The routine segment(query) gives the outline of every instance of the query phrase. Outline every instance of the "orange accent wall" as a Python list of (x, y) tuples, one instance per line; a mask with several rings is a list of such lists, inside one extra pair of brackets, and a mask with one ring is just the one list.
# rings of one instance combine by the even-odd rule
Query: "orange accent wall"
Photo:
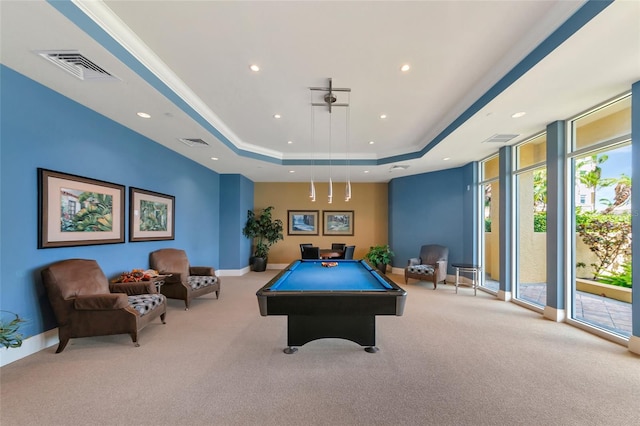
[[(316, 183), (316, 202), (311, 202), (308, 196), (309, 182), (305, 183), (254, 183), (254, 207), (256, 211), (269, 206), (274, 206), (273, 217), (283, 221), (284, 229), (284, 239), (271, 247), (268, 260), (269, 264), (286, 264), (300, 257), (299, 243), (311, 243), (322, 248), (330, 248), (332, 242), (338, 242), (356, 246), (353, 259), (362, 259), (371, 245), (388, 244), (388, 185), (384, 183), (352, 183), (352, 199), (348, 202), (344, 201), (344, 183), (333, 182), (334, 202), (328, 205), (327, 199), (328, 183)], [(287, 235), (288, 210), (319, 210), (319, 235), (314, 236)], [(354, 210), (354, 236), (323, 236), (323, 212), (327, 210)]]

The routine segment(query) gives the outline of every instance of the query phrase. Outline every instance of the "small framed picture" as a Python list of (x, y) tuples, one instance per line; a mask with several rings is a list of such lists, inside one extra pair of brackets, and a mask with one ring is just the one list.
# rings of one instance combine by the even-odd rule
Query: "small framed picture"
[(344, 211), (325, 211), (323, 213), (323, 235), (354, 236), (354, 210)]
[(288, 210), (288, 235), (319, 235), (319, 210)]
[(130, 202), (129, 241), (134, 242), (142, 241), (175, 240), (174, 230), (175, 220), (175, 197), (170, 195), (163, 194), (132, 187), (130, 187)]
[(38, 249), (49, 248), (118, 243), (124, 243), (124, 219), (125, 187), (121, 185), (74, 175), (38, 168)]

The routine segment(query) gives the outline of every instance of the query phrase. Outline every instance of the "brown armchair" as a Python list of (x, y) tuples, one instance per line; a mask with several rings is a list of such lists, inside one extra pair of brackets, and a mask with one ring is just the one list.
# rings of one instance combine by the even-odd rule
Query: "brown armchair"
[(185, 304), (185, 310), (188, 310), (192, 299), (209, 293), (215, 292), (217, 298), (219, 298), (220, 288), (220, 278), (215, 275), (215, 269), (212, 267), (198, 266), (190, 266), (185, 251), (179, 249), (167, 248), (155, 251), (150, 254), (150, 267), (158, 271), (162, 274), (171, 275), (165, 279), (165, 283), (161, 288), (160, 292), (169, 298), (184, 300)]
[(408, 264), (404, 271), (405, 283), (408, 283), (408, 278), (412, 278), (424, 281), (432, 281), (436, 290), (437, 282), (446, 281), (448, 262), (448, 248), (440, 245), (423, 245), (421, 248), (419, 258), (413, 258), (409, 259)]
[(62, 353), (70, 338), (123, 334), (129, 334), (134, 344), (138, 346), (138, 332), (158, 316), (164, 325), (166, 310), (166, 298), (157, 292), (152, 281), (110, 284), (103, 272), (95, 260), (70, 259), (54, 263), (40, 272), (59, 327), (59, 345), (56, 353)]

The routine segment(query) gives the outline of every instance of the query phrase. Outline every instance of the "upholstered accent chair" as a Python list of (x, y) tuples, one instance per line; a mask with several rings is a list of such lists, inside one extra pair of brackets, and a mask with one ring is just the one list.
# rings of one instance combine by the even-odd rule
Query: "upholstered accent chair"
[(355, 249), (355, 245), (350, 245), (352, 246), (346, 246), (344, 249), (344, 254), (343, 258), (347, 260), (352, 260), (353, 258), (354, 253)]
[(404, 271), (405, 283), (407, 283), (409, 278), (413, 278), (422, 281), (432, 281), (436, 290), (438, 282), (446, 281), (448, 262), (448, 248), (440, 245), (422, 245), (419, 257), (409, 259), (408, 264)]
[(302, 259), (319, 259), (320, 257), (319, 251), (319, 247), (313, 246), (311, 247), (304, 247), (303, 250), (302, 255)]
[(54, 263), (40, 272), (58, 324), (59, 344), (56, 353), (63, 352), (70, 338), (123, 334), (129, 334), (135, 346), (139, 346), (138, 339), (138, 332), (153, 320), (159, 317), (164, 325), (166, 310), (166, 297), (158, 293), (152, 281), (121, 283), (109, 283), (105, 275), (95, 260), (81, 259), (69, 259)]
[(219, 298), (220, 288), (220, 278), (215, 275), (215, 268), (206, 266), (191, 266), (184, 250), (169, 248), (157, 250), (151, 253), (149, 261), (151, 268), (158, 271), (161, 275), (170, 275), (165, 279), (165, 283), (161, 287), (161, 293), (170, 298), (184, 300), (185, 304), (185, 310), (189, 309), (191, 300), (209, 293), (215, 292), (217, 298)]

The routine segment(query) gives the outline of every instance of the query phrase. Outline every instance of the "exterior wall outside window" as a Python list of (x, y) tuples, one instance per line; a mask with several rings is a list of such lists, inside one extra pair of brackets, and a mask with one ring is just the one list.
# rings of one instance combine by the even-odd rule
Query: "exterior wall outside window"
[(516, 281), (515, 298), (544, 307), (546, 300), (546, 238), (547, 182), (545, 165), (546, 157), (546, 133), (527, 140), (515, 148), (516, 180), (516, 211), (517, 237), (514, 245), (517, 249)]

